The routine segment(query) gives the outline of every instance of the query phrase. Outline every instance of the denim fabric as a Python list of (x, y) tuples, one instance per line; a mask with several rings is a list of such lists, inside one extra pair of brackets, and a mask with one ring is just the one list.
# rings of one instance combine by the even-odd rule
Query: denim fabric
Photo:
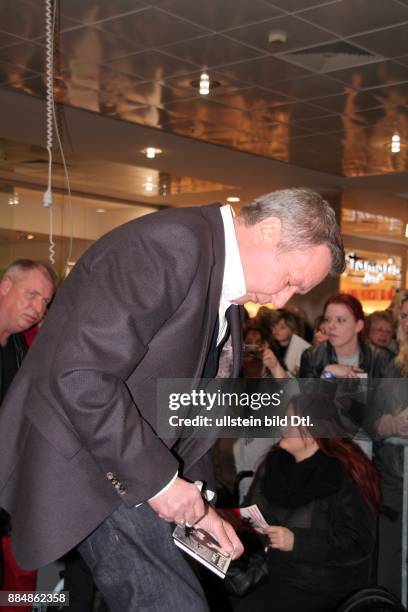
[(122, 505), (89, 536), (79, 545), (78, 550), (91, 569), (95, 582), (105, 599), (111, 612), (209, 612), (208, 605), (198, 580), (171, 537), (172, 526), (157, 516), (147, 503), (137, 507), (129, 508)]

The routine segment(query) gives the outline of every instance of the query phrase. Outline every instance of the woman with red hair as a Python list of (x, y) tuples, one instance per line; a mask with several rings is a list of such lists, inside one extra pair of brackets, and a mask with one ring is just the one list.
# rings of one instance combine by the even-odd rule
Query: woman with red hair
[(241, 612), (248, 610), (282, 612), (332, 612), (353, 592), (371, 584), (372, 556), (375, 546), (377, 512), (380, 505), (379, 481), (375, 469), (357, 445), (344, 437), (334, 437), (344, 435), (336, 420), (336, 406), (325, 395), (314, 393), (291, 398), (287, 416), (309, 416), (314, 427), (285, 427), (278, 446), (274, 447), (258, 470), (246, 503), (257, 504), (268, 524), (267, 528), (269, 580), (233, 606)]
[(302, 356), (299, 376), (314, 378), (355, 378), (359, 377), (378, 378), (383, 377), (386, 366), (394, 355), (384, 349), (372, 346), (364, 340), (365, 318), (361, 303), (351, 294), (339, 293), (332, 296), (326, 301), (323, 312), (328, 334), (328, 340), (305, 351)]

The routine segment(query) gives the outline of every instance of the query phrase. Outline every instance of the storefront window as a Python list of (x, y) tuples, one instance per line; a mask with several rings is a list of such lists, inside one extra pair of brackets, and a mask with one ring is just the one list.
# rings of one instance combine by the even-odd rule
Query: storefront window
[(405, 234), (405, 226), (402, 220), (395, 217), (388, 216), (362, 211), (345, 208), (342, 211), (342, 229), (343, 233), (353, 235), (362, 235), (388, 237), (403, 237)]
[(388, 307), (397, 289), (401, 288), (401, 270), (402, 262), (400, 256), (371, 252), (363, 250), (346, 250), (346, 269), (340, 280), (340, 288), (342, 292), (350, 293), (360, 300), (366, 313), (370, 313), (376, 310), (383, 310)]

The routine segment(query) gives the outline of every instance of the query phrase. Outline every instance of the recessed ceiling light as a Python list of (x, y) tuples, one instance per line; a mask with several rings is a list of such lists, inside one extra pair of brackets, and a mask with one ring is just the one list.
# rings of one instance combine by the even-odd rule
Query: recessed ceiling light
[(210, 90), (210, 80), (209, 75), (205, 72), (203, 72), (200, 76), (199, 89), (199, 93), (202, 95), (208, 95)]
[(142, 150), (141, 152), (145, 154), (147, 158), (152, 159), (153, 159), (158, 155), (162, 153), (162, 150), (158, 148), (154, 147), (146, 147), (148, 148)]
[(227, 202), (232, 203), (236, 203), (240, 202), (240, 198), (235, 196), (229, 196), (231, 197), (227, 197)]
[(401, 142), (400, 137), (398, 133), (394, 133), (391, 140), (391, 152), (394, 153), (399, 153), (401, 148)]
[(30, 234), (26, 234), (26, 239), (29, 240), (33, 240), (35, 237), (35, 235), (33, 234), (28, 233)]
[(220, 82), (213, 80), (210, 81), (209, 75), (204, 71), (200, 76), (200, 80), (194, 80), (190, 82), (190, 85), (200, 93), (200, 95), (207, 95), (214, 89), (220, 86), (221, 84)]
[(268, 36), (268, 42), (272, 44), (283, 44), (287, 42), (287, 33), (285, 30), (279, 29), (273, 29), (269, 31)]
[(96, 214), (97, 213), (101, 213), (101, 214), (106, 212), (106, 210), (102, 208), (99, 208), (95, 209)]

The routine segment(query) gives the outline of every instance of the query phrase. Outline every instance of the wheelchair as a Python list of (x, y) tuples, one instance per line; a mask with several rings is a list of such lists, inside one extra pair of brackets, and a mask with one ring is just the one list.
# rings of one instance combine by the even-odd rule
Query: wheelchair
[(338, 608), (336, 612), (403, 612), (407, 610), (401, 603), (399, 599), (387, 590), (381, 587), (370, 587), (361, 590), (353, 594)]

